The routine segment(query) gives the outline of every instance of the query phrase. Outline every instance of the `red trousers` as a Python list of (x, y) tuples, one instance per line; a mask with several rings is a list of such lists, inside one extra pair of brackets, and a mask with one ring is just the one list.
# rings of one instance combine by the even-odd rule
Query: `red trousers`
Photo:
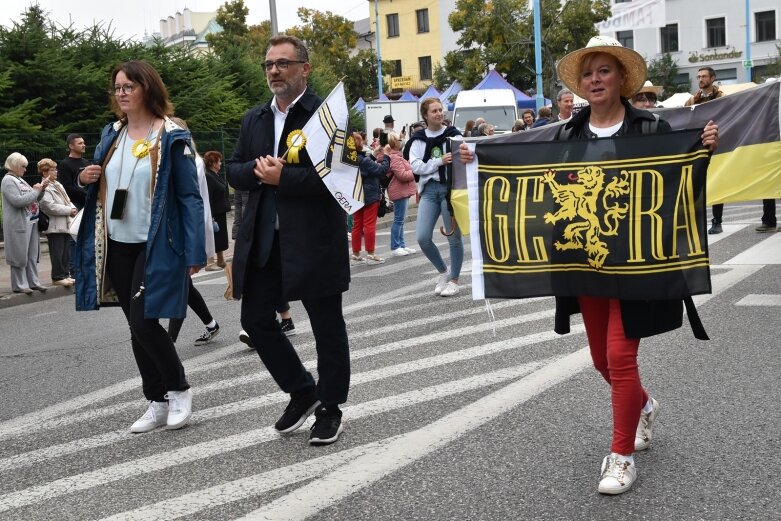
[(619, 300), (599, 297), (577, 297), (585, 325), (592, 358), (595, 367), (610, 385), (613, 416), (613, 438), (611, 451), (626, 456), (631, 455), (634, 451), (634, 438), (642, 409), (649, 397), (641, 384), (637, 361), (637, 357), (640, 340), (626, 338), (623, 327)]
[(358, 254), (361, 250), (362, 235), (363, 236), (367, 253), (375, 251), (377, 212), (379, 205), (379, 200), (363, 207), (353, 214), (353, 228), (351, 233), (352, 249), (353, 253)]

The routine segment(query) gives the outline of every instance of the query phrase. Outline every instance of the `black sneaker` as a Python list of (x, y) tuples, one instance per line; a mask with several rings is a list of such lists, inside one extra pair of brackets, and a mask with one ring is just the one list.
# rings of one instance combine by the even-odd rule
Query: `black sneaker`
[(292, 318), (282, 319), (280, 323), (281, 331), (287, 336), (291, 336), (296, 334), (295, 327), (293, 323)]
[(194, 345), (197, 346), (204, 345), (210, 343), (212, 339), (218, 335), (220, 331), (219, 324), (215, 322), (215, 326), (212, 328), (205, 326), (204, 331), (200, 337), (195, 340)]
[(248, 334), (243, 330), (241, 330), (239, 336), (239, 340), (248, 346), (249, 349), (255, 349), (254, 345), (251, 340)]
[(309, 444), (318, 446), (331, 444), (337, 441), (343, 429), (341, 422), (342, 413), (337, 406), (325, 407), (327, 406), (318, 406), (315, 412), (316, 419), (311, 429)]
[(294, 431), (300, 427), (312, 413), (320, 403), (316, 396), (314, 389), (310, 389), (297, 393), (291, 394), (291, 399), (283, 414), (275, 424), (274, 428), (280, 433), (286, 434)]
[(708, 234), (719, 234), (723, 232), (722, 225), (719, 223), (714, 223), (708, 231)]
[(757, 227), (756, 231), (761, 233), (768, 232), (775, 232), (776, 230), (776, 225), (772, 225), (766, 224), (763, 223), (762, 225)]

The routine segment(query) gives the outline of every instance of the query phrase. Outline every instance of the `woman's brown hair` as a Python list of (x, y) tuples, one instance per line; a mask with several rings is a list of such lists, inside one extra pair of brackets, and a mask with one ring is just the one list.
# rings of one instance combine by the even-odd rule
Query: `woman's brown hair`
[[(158, 117), (169, 116), (173, 114), (173, 106), (169, 99), (167, 89), (157, 71), (147, 62), (138, 60), (132, 60), (117, 65), (112, 72), (110, 88), (110, 92), (113, 93), (117, 74), (121, 71), (131, 81), (143, 88), (143, 101), (148, 110)], [(115, 95), (111, 94), (111, 108), (120, 119), (126, 118), (126, 114), (120, 109)]]

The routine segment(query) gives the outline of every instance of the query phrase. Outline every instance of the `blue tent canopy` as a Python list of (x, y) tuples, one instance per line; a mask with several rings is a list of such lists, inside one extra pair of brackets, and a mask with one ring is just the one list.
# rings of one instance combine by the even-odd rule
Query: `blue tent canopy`
[(439, 98), (440, 94), (440, 92), (431, 84), (423, 94), (421, 94), (420, 99), (424, 99), (430, 97), (432, 97)]
[(460, 83), (456, 80), (438, 96), (442, 103), (446, 106), (448, 111), (452, 111), (454, 103), (450, 101), (450, 97), (454, 97), (459, 92), (464, 89), (463, 88)]
[(359, 97), (355, 104), (354, 104), (352, 108), (357, 111), (362, 113), (365, 109), (365, 102), (363, 98)]
[(390, 101), (388, 97), (383, 93), (377, 100), (374, 101)]
[[(515, 94), (518, 108), (523, 109), (536, 109), (536, 103), (535, 99), (527, 95), (515, 87), (502, 77), (500, 73), (495, 70), (491, 70), (483, 79), (483, 80), (474, 87), (473, 90), (492, 89), (511, 89)], [(544, 105), (551, 105), (551, 101), (545, 98)]]
[(398, 101), (417, 101), (418, 99), (417, 97), (408, 90), (405, 90), (401, 96), (399, 97)]

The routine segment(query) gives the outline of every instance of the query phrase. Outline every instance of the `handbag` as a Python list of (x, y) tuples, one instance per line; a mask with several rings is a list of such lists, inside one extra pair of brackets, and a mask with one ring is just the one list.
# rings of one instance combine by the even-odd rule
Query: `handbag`
[(77, 240), (78, 235), (83, 213), (83, 208), (77, 212), (77, 213), (71, 220), (69, 226), (68, 231), (74, 241)]
[(384, 217), (388, 213), (392, 213), (394, 209), (393, 202), (386, 199), (385, 189), (381, 188), (379, 204), (377, 211), (378, 217)]
[(39, 232), (44, 232), (48, 230), (50, 222), (49, 216), (41, 210), (39, 213), (37, 225)]

